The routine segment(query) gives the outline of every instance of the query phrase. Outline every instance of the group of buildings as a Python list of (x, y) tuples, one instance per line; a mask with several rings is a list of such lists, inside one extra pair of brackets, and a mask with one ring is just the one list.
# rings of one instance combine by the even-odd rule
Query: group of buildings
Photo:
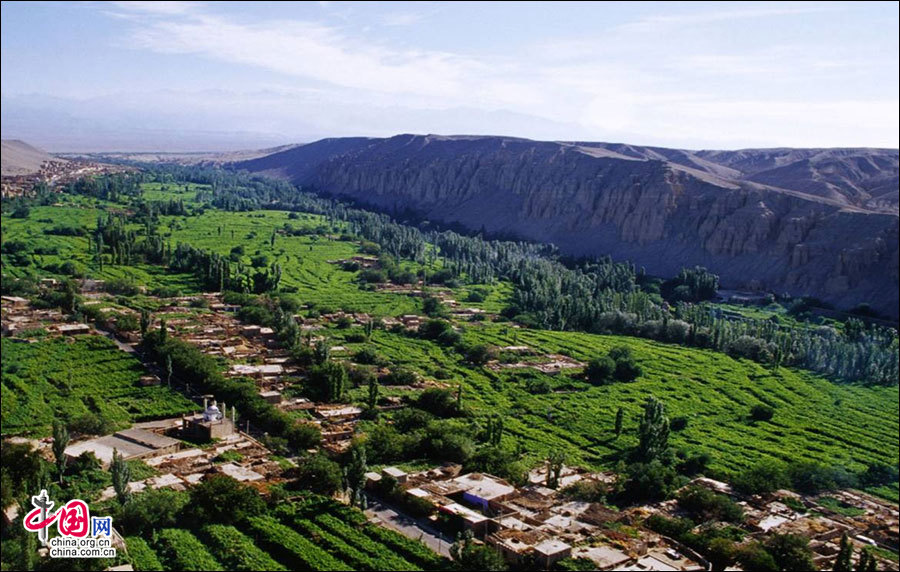
[(591, 473), (567, 466), (561, 469), (556, 490), (547, 486), (547, 467), (541, 467), (530, 472), (528, 485), (516, 486), (505, 480), (485, 473), (461, 473), (460, 465), (446, 465), (425, 471), (407, 473), (395, 467), (386, 467), (380, 472), (367, 474), (367, 486), (376, 491), (384, 479), (392, 478), (406, 495), (431, 508), (434, 525), (453, 531), (468, 530), (477, 538), (498, 550), (510, 564), (533, 565), (547, 569), (560, 560), (571, 557), (591, 560), (598, 570), (704, 570), (706, 563), (694, 558), (674, 542), (659, 535), (631, 525), (625, 514), (597, 503), (574, 500), (559, 492), (567, 485), (585, 480), (607, 485), (614, 477), (607, 473)]

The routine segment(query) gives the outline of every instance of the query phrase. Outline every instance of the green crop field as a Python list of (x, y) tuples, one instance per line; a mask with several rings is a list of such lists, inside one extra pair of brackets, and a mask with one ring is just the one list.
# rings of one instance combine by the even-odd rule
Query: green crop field
[(139, 386), (138, 379), (146, 373), (139, 360), (116, 347), (114, 343), (104, 337), (83, 335), (70, 342), (63, 338), (50, 338), (33, 343), (20, 343), (7, 338), (2, 339), (3, 370), (2, 381), (2, 435), (18, 434), (47, 435), (54, 419), (74, 419), (90, 412), (119, 428), (137, 420), (174, 416), (194, 409), (195, 405), (179, 393), (164, 386)]
[[(776, 373), (751, 361), (734, 359), (717, 352), (688, 348), (628, 337), (512, 328), (498, 324), (468, 326), (464, 338), (472, 342), (499, 345), (527, 345), (542, 353), (561, 353), (582, 361), (604, 354), (614, 345), (630, 346), (645, 373), (635, 381), (596, 387), (570, 377), (570, 372), (548, 377), (529, 368), (494, 371), (464, 364), (457, 352), (429, 341), (377, 330), (370, 343), (379, 355), (430, 376), (442, 369), (451, 388), (462, 383), (465, 404), (477, 414), (504, 413), (506, 434), (523, 442), (536, 461), (553, 450), (565, 450), (571, 461), (609, 469), (617, 453), (635, 446), (639, 415), (645, 398), (652, 393), (665, 403), (670, 418), (685, 416), (688, 420), (687, 428), (672, 434), (672, 445), (709, 453), (713, 460), (711, 467), (722, 475), (732, 474), (768, 457), (786, 461), (803, 460), (842, 464), (859, 471), (872, 462), (895, 464), (898, 456), (898, 388), (838, 385), (813, 374), (781, 367)], [(557, 391), (532, 396), (524, 387), (528, 376), (546, 378)], [(770, 422), (754, 422), (749, 419), (750, 409), (761, 402), (775, 407), (776, 414)], [(626, 411), (625, 434), (615, 440), (613, 430), (616, 411), (621, 405)], [(364, 400), (365, 387), (353, 391), (358, 400)], [(351, 353), (365, 344), (345, 344)]]
[[(389, 530), (370, 524), (362, 512), (314, 494), (310, 499), (282, 506), (268, 515), (252, 517), (234, 526), (210, 524), (195, 534), (184, 529), (166, 529), (149, 541), (133, 537), (127, 539), (130, 560), (137, 570), (166, 570), (217, 569), (221, 565), (234, 570), (436, 570), (444, 568), (445, 561), (421, 543)], [(196, 568), (198, 561), (206, 568)]]
[[(493, 370), (466, 365), (458, 351), (402, 334), (376, 331), (369, 345), (393, 364), (406, 366), (454, 387), (462, 384), (465, 404), (476, 414), (505, 413), (506, 440), (519, 440), (535, 463), (553, 449), (566, 451), (571, 461), (598, 468), (610, 468), (621, 452), (633, 447), (640, 408), (650, 393), (664, 401), (670, 418), (686, 417), (687, 426), (671, 435), (674, 446), (710, 454), (714, 472), (726, 477), (767, 458), (840, 464), (856, 472), (875, 462), (896, 466), (898, 455), (898, 387), (867, 387), (836, 383), (811, 373), (783, 367), (775, 371), (751, 361), (734, 359), (721, 353), (627, 337), (513, 328), (501, 323), (466, 323), (465, 341), (499, 346), (528, 345), (538, 354), (561, 353), (584, 362), (621, 343), (632, 348), (645, 373), (634, 382), (595, 387), (577, 379), (569, 369), (555, 378), (526, 369)], [(357, 272), (345, 271), (337, 261), (359, 254), (359, 243), (322, 233), (327, 220), (317, 215), (276, 211), (228, 212), (209, 208), (201, 215), (160, 217), (160, 231), (172, 245), (182, 242), (227, 255), (237, 246), (243, 247), (242, 261), (249, 265), (253, 256), (266, 256), (266, 264), (278, 263), (284, 269), (281, 284), (301, 302), (321, 308), (361, 311), (383, 316), (422, 312), (420, 299), (404, 294), (374, 291), (360, 286)], [(3, 216), (3, 241), (20, 240), (32, 246), (29, 266), (17, 266), (3, 253), (4, 274), (18, 275), (34, 271), (53, 274), (53, 265), (71, 259), (82, 266), (86, 275), (101, 278), (130, 277), (149, 288), (164, 286), (188, 293), (198, 291), (195, 277), (151, 265), (117, 266), (106, 263), (102, 271), (90, 258), (87, 237), (45, 234), (61, 223), (93, 228), (102, 208), (121, 208), (110, 203), (63, 196), (61, 206), (34, 207), (26, 220)], [(24, 430), (33, 417), (46, 428), (53, 413), (38, 400), (25, 398), (26, 408), (8, 406), (7, 367), (9, 358), (4, 358), (4, 432)], [(453, 289), (452, 295), (464, 305), (498, 312), (511, 292), (509, 283), (479, 286), (489, 293), (484, 303), (465, 302), (471, 285)], [(198, 186), (144, 184), (145, 196), (157, 200), (180, 198), (192, 205)], [(751, 407), (764, 403), (776, 408), (773, 420), (754, 422), (748, 418)], [(329, 335), (350, 351), (336, 357), (348, 357), (364, 345), (343, 340), (348, 330), (328, 329)], [(526, 388), (528, 376), (545, 380), (554, 391), (533, 396)], [(613, 438), (614, 417), (619, 406), (626, 411), (625, 433), (618, 439)], [(305, 232), (298, 235), (277, 234), (272, 246), (272, 234), (286, 225)], [(898, 492), (894, 484), (872, 492), (895, 499)], [(153, 308), (153, 298), (138, 297), (128, 303)], [(365, 401), (365, 387), (351, 390), (353, 400)], [(384, 396), (404, 393), (385, 386)], [(45, 414), (18, 413), (30, 407)], [(51, 409), (64, 407), (50, 396)]]
[[(295, 236), (278, 235), (273, 248), (270, 244), (272, 233), (288, 224), (294, 228), (311, 230), (324, 224), (324, 218), (305, 213), (292, 220), (287, 211), (263, 211), (240, 213), (211, 210), (199, 216), (161, 216), (160, 232), (174, 246), (181, 243), (227, 255), (235, 246), (244, 248), (243, 263), (250, 265), (252, 256), (266, 255), (268, 264), (277, 263), (283, 268), (282, 286), (296, 290), (296, 296), (303, 302), (326, 308), (368, 312), (384, 316), (418, 312), (420, 305), (416, 299), (404, 294), (362, 290), (357, 281), (358, 272), (345, 271), (336, 262), (359, 254), (359, 244), (314, 234)], [(61, 225), (80, 227), (93, 232), (97, 219), (104, 211), (76, 196), (60, 206), (34, 207), (28, 219), (15, 219), (7, 215), (2, 217), (3, 241), (21, 241), (30, 246), (30, 265), (17, 266), (3, 253), (4, 274), (19, 277), (32, 273), (60, 277), (53, 267), (71, 260), (83, 276), (98, 279), (128, 278), (148, 288), (171, 288), (186, 294), (198, 292), (197, 282), (191, 274), (169, 273), (163, 268), (147, 264), (123, 265), (104, 264), (102, 271), (92, 259), (87, 236), (62, 236), (47, 234), (48, 230)], [(504, 298), (512, 291), (507, 283), (487, 288), (489, 295), (485, 302), (464, 304), (499, 312)], [(458, 300), (464, 301), (470, 289), (458, 288)], [(121, 209), (98, 201), (98, 205)]]

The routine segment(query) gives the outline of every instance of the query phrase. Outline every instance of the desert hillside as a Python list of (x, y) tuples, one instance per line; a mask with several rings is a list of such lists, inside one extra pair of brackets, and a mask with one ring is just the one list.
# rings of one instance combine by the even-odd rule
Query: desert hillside
[(388, 211), (413, 211), (423, 218), (462, 225), (470, 229), (555, 243), (566, 253), (602, 255), (631, 260), (653, 274), (672, 275), (682, 266), (705, 265), (721, 275), (725, 287), (754, 288), (818, 297), (845, 308), (865, 301), (895, 318), (898, 313), (898, 151), (886, 149), (772, 149), (728, 151), (690, 151), (618, 144), (579, 142), (544, 142), (502, 137), (400, 135), (385, 139), (355, 138), (328, 139), (236, 164), (237, 168), (283, 177), (321, 192), (341, 196)]
[(32, 146), (20, 140), (2, 140), (2, 175), (7, 176), (26, 175), (38, 172), (45, 161), (58, 160), (45, 151)]

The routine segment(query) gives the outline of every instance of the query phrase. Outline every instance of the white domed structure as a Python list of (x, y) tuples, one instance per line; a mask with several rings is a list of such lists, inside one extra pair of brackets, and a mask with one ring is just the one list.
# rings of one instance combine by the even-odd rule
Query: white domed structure
[(223, 418), (223, 416), (214, 400), (207, 408), (203, 413), (203, 417), (205, 422), (215, 421)]

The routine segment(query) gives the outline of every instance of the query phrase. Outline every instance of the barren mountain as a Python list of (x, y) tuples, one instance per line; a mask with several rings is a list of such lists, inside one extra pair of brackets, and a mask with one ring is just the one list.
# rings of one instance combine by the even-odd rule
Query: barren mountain
[(389, 211), (411, 210), (428, 219), (461, 224), (472, 229), (554, 243), (569, 254), (607, 254), (632, 261), (654, 274), (671, 275), (683, 266), (704, 265), (720, 274), (725, 287), (752, 288), (816, 296), (845, 308), (865, 301), (894, 318), (898, 316), (898, 179), (900, 160), (897, 149), (776, 149), (725, 151), (690, 151), (618, 144), (575, 142), (543, 142), (500, 137), (402, 135), (385, 139), (352, 138), (323, 140), (233, 165), (250, 171), (283, 177), (314, 189)]
[(43, 163), (47, 161), (58, 160), (46, 152), (30, 145), (20, 140), (2, 140), (2, 168), (0, 168), (3, 176), (13, 176), (33, 174), (39, 171)]

